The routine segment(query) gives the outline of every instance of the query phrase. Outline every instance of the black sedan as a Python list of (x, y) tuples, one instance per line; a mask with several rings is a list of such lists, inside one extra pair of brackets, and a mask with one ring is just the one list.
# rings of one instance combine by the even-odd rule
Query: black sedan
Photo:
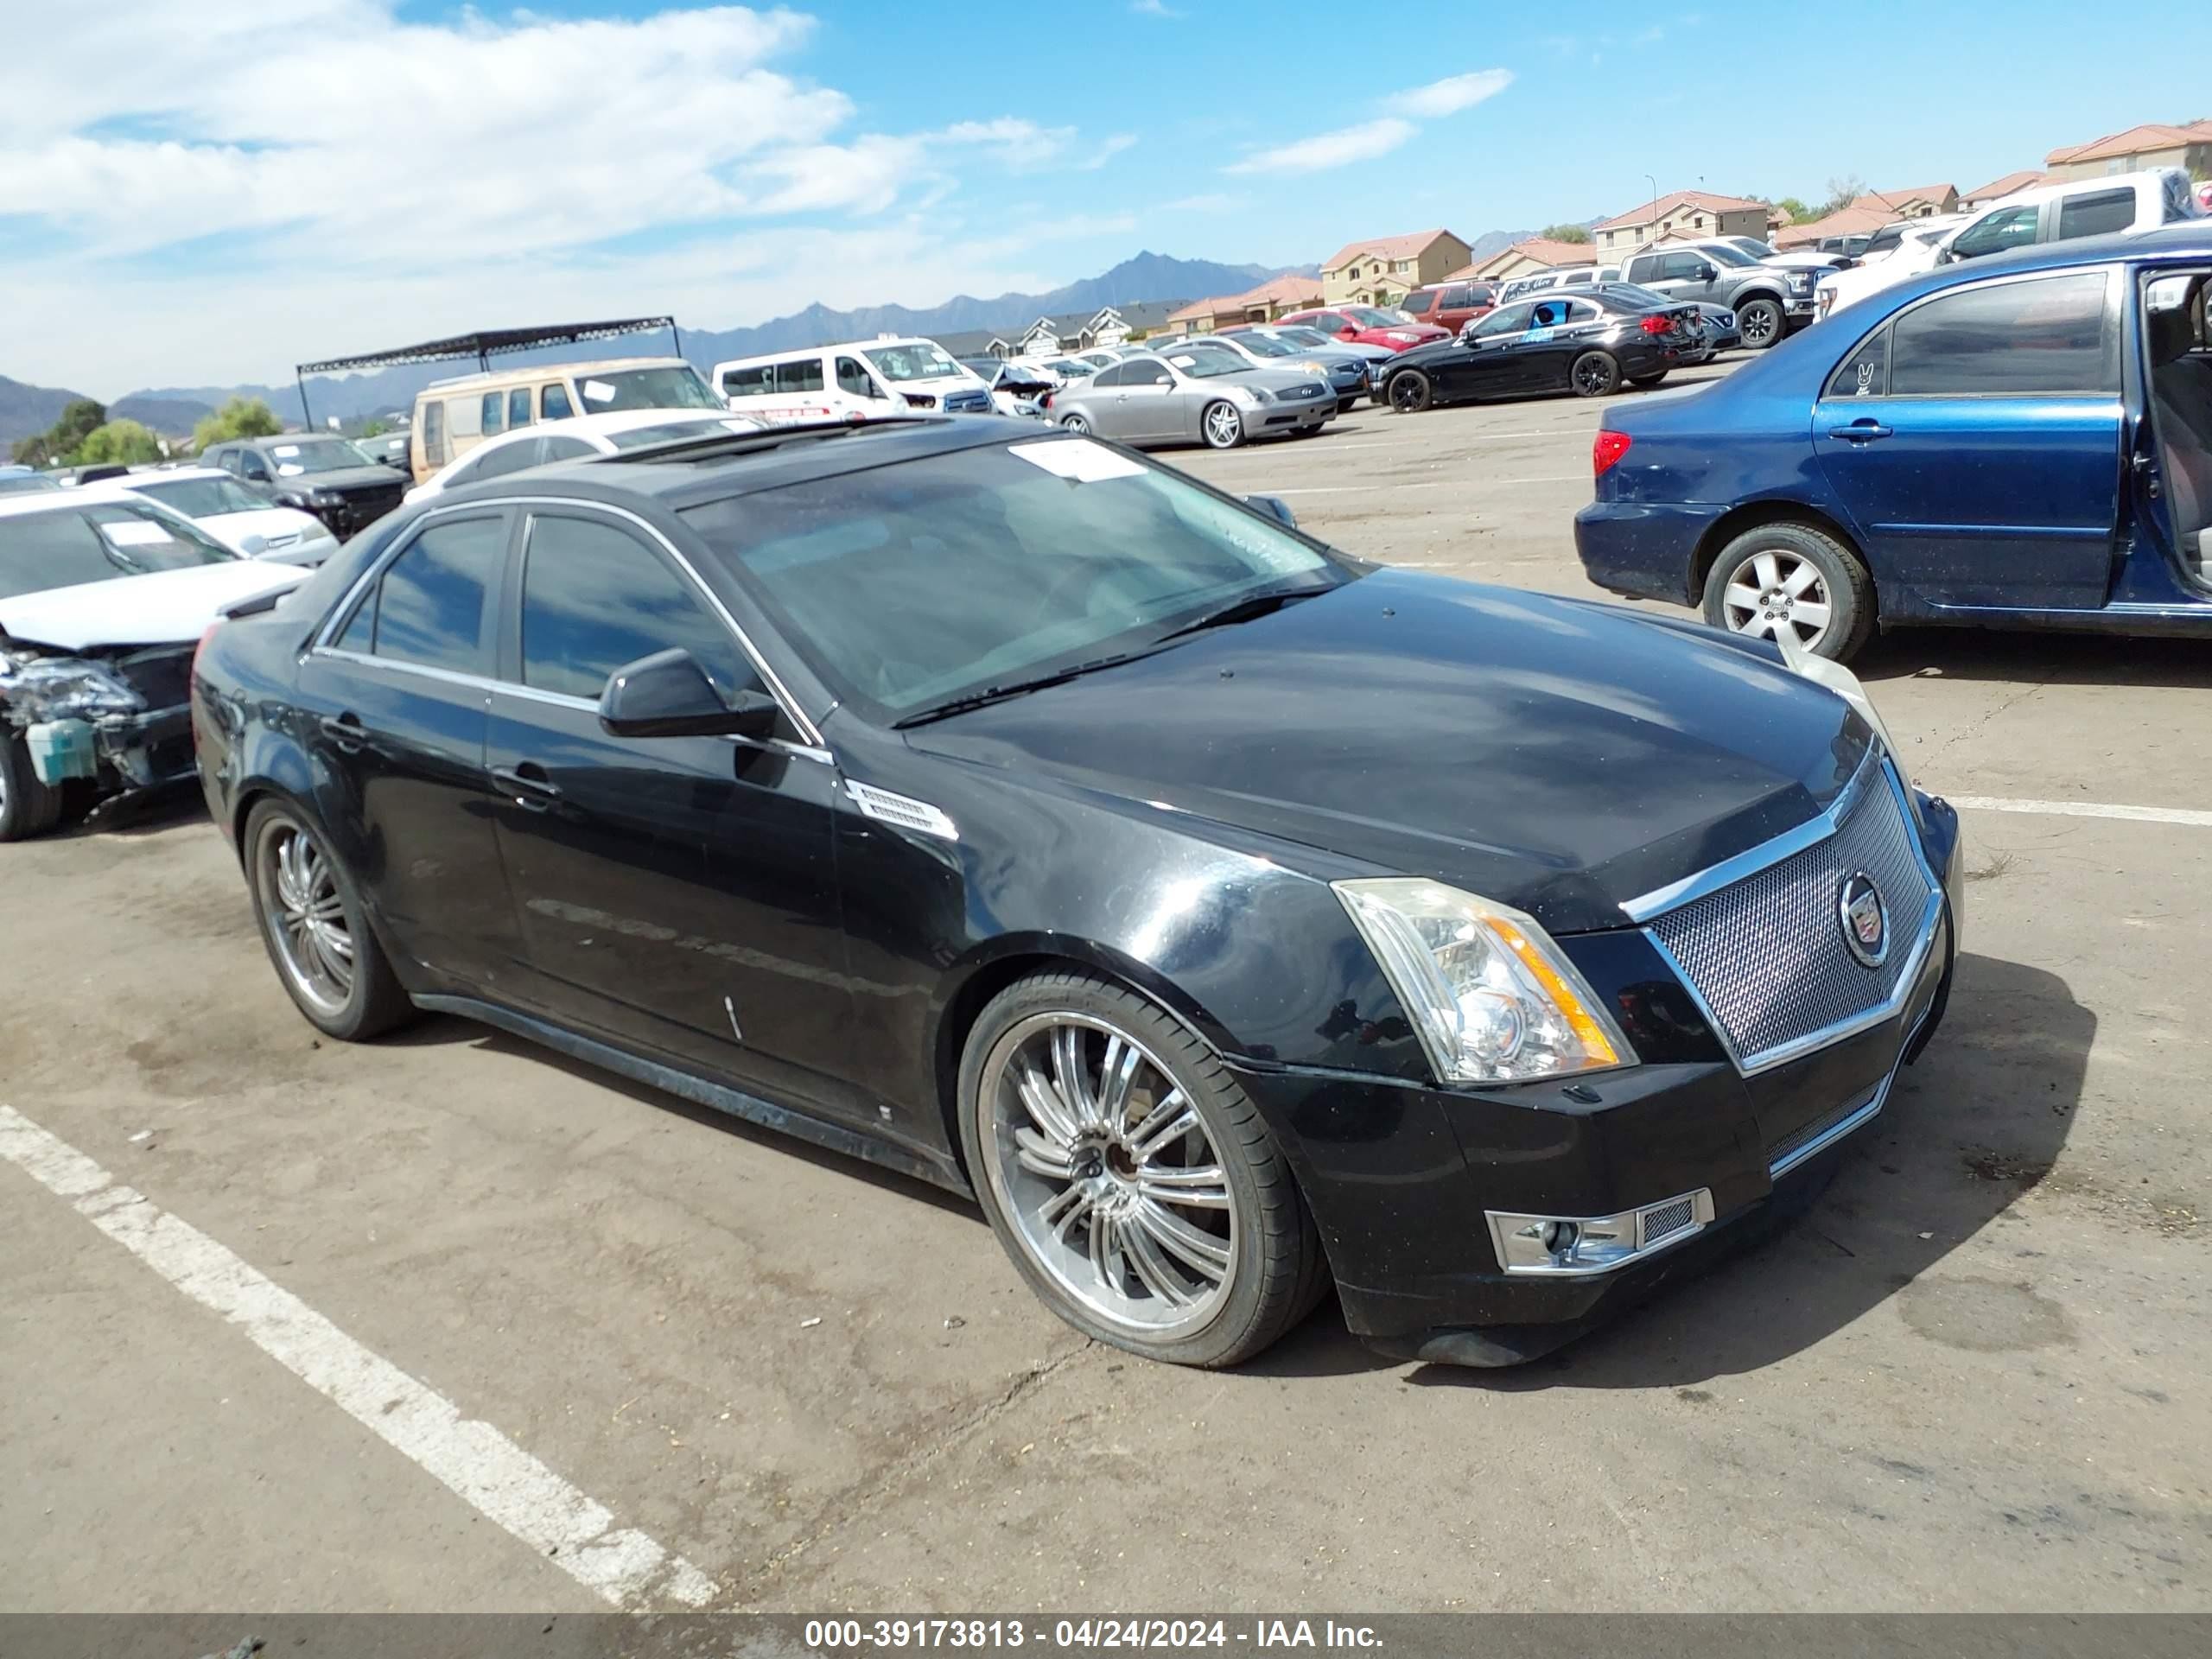
[(1384, 392), (1392, 409), (1412, 413), (1441, 404), (1571, 391), (1586, 397), (1610, 395), (1624, 383), (1642, 389), (1657, 385), (1670, 370), (1705, 355), (1695, 305), (1662, 302), (1655, 305), (1588, 289), (1568, 295), (1552, 294), (1503, 306), (1467, 324), (1458, 340), (1409, 348), (1384, 366)]
[(1952, 959), (1956, 815), (1907, 785), (1855, 680), (1831, 664), (1792, 671), (1772, 645), (1615, 609), (1376, 568), (1339, 555), (1258, 507), (1096, 440), (986, 417), (727, 435), (500, 478), (406, 508), (348, 546), (286, 601), (219, 626), (198, 658), (193, 715), (207, 803), (237, 849), (275, 970), (305, 1018), (334, 1038), (366, 1039), (428, 1008), (474, 1018), (677, 1095), (974, 1195), (1039, 1296), (1081, 1331), (1154, 1358), (1217, 1366), (1264, 1350), (1335, 1287), (1351, 1328), (1391, 1354), (1491, 1364), (1542, 1351), (1817, 1186), (1939, 1018)]

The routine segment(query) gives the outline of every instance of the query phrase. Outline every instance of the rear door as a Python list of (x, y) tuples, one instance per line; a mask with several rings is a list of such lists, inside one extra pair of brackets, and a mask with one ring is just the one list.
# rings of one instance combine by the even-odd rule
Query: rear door
[(512, 944), (513, 919), (499, 868), (484, 753), (492, 660), (492, 624), (512, 522), (507, 511), (485, 507), (431, 513), (359, 584), (302, 661), (297, 682), (301, 734), (316, 765), (313, 803), (326, 831), (401, 950), (467, 985), (496, 984)]
[(620, 738), (599, 726), (596, 701), (615, 669), (676, 645), (688, 649), (725, 693), (750, 681), (749, 658), (727, 621), (658, 539), (625, 518), (581, 505), (531, 510), (500, 646), (500, 682), (491, 699), (487, 761), (495, 791), (490, 806), (531, 1001), (561, 1020), (739, 1078), (777, 1098), (821, 1098), (850, 1025), (832, 857), (836, 771), (822, 753), (797, 744), (722, 737)]
[(1999, 278), (1942, 291), (1904, 308), (1859, 345), (1834, 372), (1813, 412), (1812, 441), (1826, 476), (1868, 556), (1888, 613), (1970, 608), (2090, 610), (2104, 604), (2113, 575), (2122, 479), (2119, 272), (2102, 267)]

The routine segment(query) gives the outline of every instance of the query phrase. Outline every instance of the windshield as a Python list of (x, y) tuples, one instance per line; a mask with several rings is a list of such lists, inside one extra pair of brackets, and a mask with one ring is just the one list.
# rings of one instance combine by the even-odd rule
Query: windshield
[(1700, 245), (1695, 251), (1705, 254), (1722, 264), (1739, 268), (1753, 266), (1760, 262), (1740, 249), (1728, 243), (1716, 242)]
[(961, 370), (952, 359), (935, 344), (925, 341), (866, 349), (862, 353), (887, 379), (895, 383), (958, 377)]
[(1635, 305), (1654, 308), (1666, 307), (1676, 303), (1656, 291), (1634, 283), (1614, 283), (1605, 285), (1602, 291), (1605, 296), (1620, 299)]
[(62, 487), (58, 480), (41, 473), (0, 474), (0, 494), (48, 490), (57, 490)]
[(1236, 344), (1258, 357), (1278, 358), (1301, 355), (1300, 348), (1285, 340), (1262, 334), (1247, 332), (1237, 334)]
[(1280, 330), (1274, 337), (1304, 346), (1328, 346), (1338, 343), (1318, 330), (1302, 326)]
[(334, 438), (306, 440), (271, 444), (266, 453), (279, 476), (290, 476), (381, 466), (350, 441)]
[(272, 505), (270, 499), (226, 475), (217, 477), (185, 479), (133, 486), (134, 490), (193, 518), (238, 512), (270, 511)]
[(1350, 306), (1342, 308), (1343, 314), (1366, 327), (1389, 327), (1401, 326), (1408, 320), (1396, 315), (1373, 308)]
[(723, 418), (697, 418), (665, 422), (604, 435), (617, 451), (691, 438), (703, 438), (719, 431), (743, 433), (761, 429), (760, 423), (749, 418), (733, 416)]
[(1233, 350), (1215, 344), (1203, 346), (1179, 346), (1165, 354), (1166, 360), (1192, 378), (1211, 378), (1247, 371), (1252, 366)]
[(1048, 438), (943, 454), (763, 490), (686, 509), (682, 516), (764, 604), (839, 697), (893, 720), (975, 693), (1154, 645), (1175, 627), (1263, 589), (1315, 590), (1351, 580), (1350, 573), (1268, 518), (1221, 499), (1177, 475), (1081, 438)]
[(238, 556), (181, 519), (136, 505), (103, 502), (0, 518), (0, 599), (162, 571), (235, 561)]
[(636, 410), (668, 409), (723, 410), (728, 406), (715, 396), (693, 366), (686, 364), (588, 372), (577, 386), (585, 409), (593, 413)]

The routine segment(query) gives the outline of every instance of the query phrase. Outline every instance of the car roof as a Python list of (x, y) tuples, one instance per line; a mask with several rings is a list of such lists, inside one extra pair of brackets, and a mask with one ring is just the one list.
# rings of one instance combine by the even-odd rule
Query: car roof
[(260, 449), (269, 446), (297, 444), (310, 442), (355, 442), (337, 433), (297, 432), (257, 437), (225, 440), (213, 446), (216, 449), (239, 448)]
[(79, 508), (89, 503), (118, 504), (162, 511), (160, 503), (124, 487), (118, 480), (103, 480), (93, 483), (55, 491), (39, 491), (0, 495), (0, 518), (17, 517), (43, 511), (58, 511)]
[(134, 488), (140, 485), (182, 480), (206, 479), (230, 479), (232, 475), (223, 469), (211, 467), (185, 467), (167, 468), (129, 474), (127, 480), (110, 480), (124, 488)]

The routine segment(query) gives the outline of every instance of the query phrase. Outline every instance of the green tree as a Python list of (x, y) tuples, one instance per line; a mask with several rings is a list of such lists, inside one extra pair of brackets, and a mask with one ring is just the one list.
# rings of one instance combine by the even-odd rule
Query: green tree
[(1547, 239), (1572, 244), (1586, 245), (1592, 240), (1587, 227), (1579, 224), (1563, 223), (1548, 226), (1539, 232), (1540, 237)]
[(389, 429), (385, 423), (380, 418), (372, 417), (363, 427), (359, 435), (364, 438), (372, 438), (385, 435)]
[(1800, 199), (1786, 196), (1772, 204), (1789, 222), (1805, 222), (1813, 217), (1812, 210)]
[(70, 460), (89, 435), (106, 422), (105, 408), (93, 399), (75, 399), (67, 404), (55, 424), (45, 433), (18, 441), (13, 449), (14, 458), (22, 464), (44, 467)]
[(212, 445), (231, 440), (277, 435), (283, 429), (282, 423), (264, 400), (234, 397), (196, 424), (192, 436), (195, 451), (203, 452)]
[(162, 460), (162, 452), (159, 441), (149, 429), (136, 421), (123, 419), (104, 423), (89, 432), (70, 457), (73, 465), (87, 465), (109, 463), (139, 464)]

